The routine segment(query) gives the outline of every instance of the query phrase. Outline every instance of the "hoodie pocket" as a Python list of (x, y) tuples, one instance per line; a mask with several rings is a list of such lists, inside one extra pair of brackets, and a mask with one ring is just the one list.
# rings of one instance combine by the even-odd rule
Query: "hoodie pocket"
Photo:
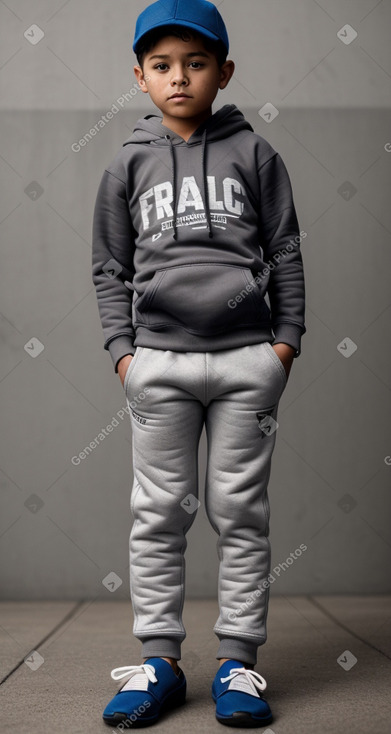
[(194, 334), (207, 335), (228, 331), (236, 327), (270, 325), (270, 311), (249, 268), (240, 266), (215, 263), (198, 263), (158, 269), (144, 292), (134, 303), (135, 325), (156, 329), (174, 325), (181, 327)]

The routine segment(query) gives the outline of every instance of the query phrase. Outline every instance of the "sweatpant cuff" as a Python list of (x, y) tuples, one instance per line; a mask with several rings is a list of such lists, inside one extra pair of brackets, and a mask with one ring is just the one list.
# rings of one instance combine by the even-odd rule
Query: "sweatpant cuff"
[(241, 662), (256, 665), (257, 661), (257, 650), (259, 645), (249, 641), (228, 637), (220, 638), (220, 643), (216, 657), (216, 659), (226, 658), (231, 659), (235, 659)]
[(142, 641), (142, 658), (151, 657), (170, 657), (180, 661), (181, 657), (181, 640), (171, 637), (150, 637)]

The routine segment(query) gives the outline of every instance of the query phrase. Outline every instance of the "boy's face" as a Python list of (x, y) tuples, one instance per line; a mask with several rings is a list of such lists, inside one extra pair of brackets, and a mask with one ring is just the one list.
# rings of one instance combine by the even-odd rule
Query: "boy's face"
[(211, 114), (211, 107), (219, 89), (223, 89), (228, 83), (234, 71), (233, 61), (227, 61), (220, 69), (215, 55), (205, 49), (201, 38), (196, 38), (186, 41), (174, 36), (165, 36), (145, 55), (143, 67), (135, 66), (134, 70), (142, 91), (149, 93), (153, 103), (163, 112), (163, 124), (168, 124), (174, 120), (184, 120), (197, 123)]

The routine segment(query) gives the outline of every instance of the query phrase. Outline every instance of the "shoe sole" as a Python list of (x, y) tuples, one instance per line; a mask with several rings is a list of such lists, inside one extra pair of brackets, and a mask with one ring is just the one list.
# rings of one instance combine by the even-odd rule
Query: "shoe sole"
[[(268, 716), (259, 718), (254, 717), (248, 712), (239, 711), (234, 713), (229, 717), (225, 717), (221, 716), (216, 713), (216, 719), (221, 723), (228, 726), (237, 727), (257, 727), (269, 725), (273, 720), (272, 714)], [(215, 696), (212, 692), (212, 696), (214, 703), (218, 702)]]
[(216, 719), (221, 723), (228, 726), (237, 727), (259, 727), (268, 725), (272, 723), (273, 717), (271, 716), (261, 719), (253, 717), (250, 713), (246, 712), (240, 712), (235, 712), (231, 717), (223, 717), (216, 715)]
[[(174, 709), (182, 705), (186, 702), (186, 682), (180, 688), (172, 692), (165, 698), (160, 707), (160, 711), (153, 717), (144, 718), (140, 717), (134, 721), (131, 722), (132, 727), (137, 728), (151, 725), (157, 722), (166, 711)], [(128, 714), (121, 712), (115, 712), (112, 716), (106, 717), (102, 716), (103, 720), (106, 724), (116, 726), (121, 723), (130, 719), (130, 716), (135, 713), (133, 711)]]

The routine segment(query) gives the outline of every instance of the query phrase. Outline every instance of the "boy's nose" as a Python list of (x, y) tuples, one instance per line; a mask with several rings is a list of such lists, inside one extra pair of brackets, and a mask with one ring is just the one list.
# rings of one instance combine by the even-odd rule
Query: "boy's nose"
[(185, 85), (187, 84), (187, 80), (186, 76), (183, 71), (182, 71), (177, 70), (173, 75), (171, 82), (172, 85), (179, 85), (177, 86)]

